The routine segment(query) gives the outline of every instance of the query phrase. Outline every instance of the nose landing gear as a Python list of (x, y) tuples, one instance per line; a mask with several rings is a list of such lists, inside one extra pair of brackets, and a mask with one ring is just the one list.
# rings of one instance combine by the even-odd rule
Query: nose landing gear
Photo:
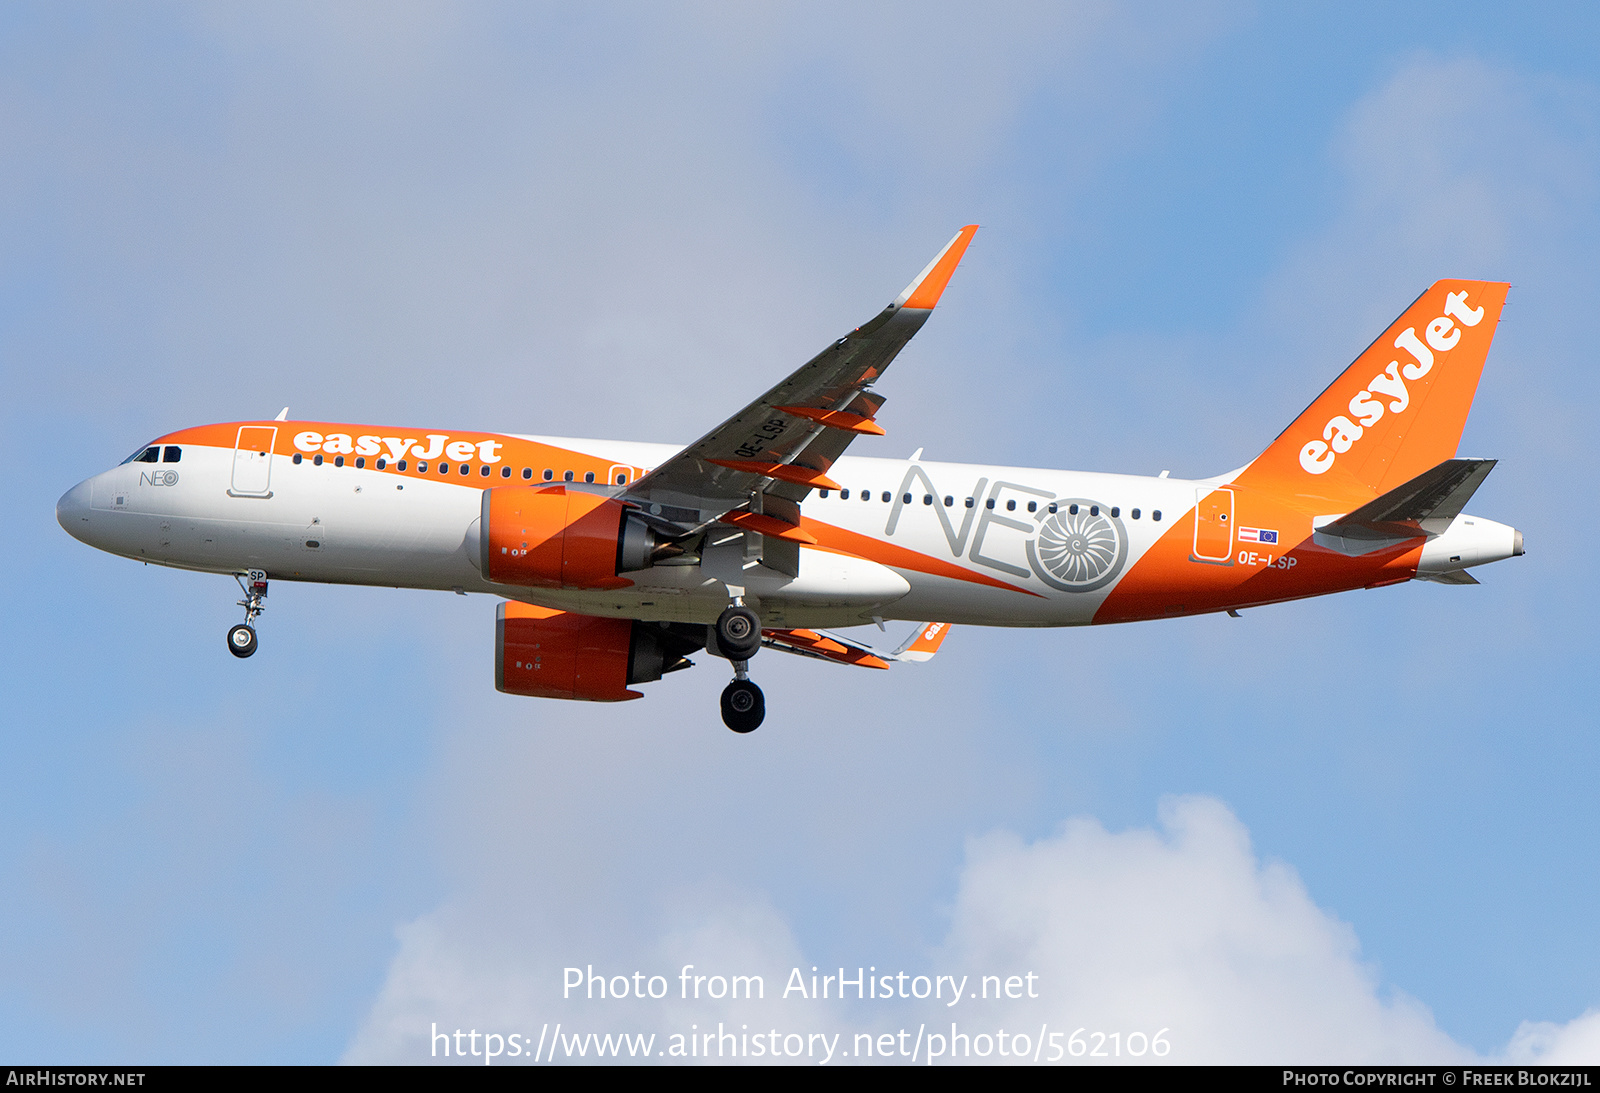
[(239, 658), (248, 658), (258, 649), (258, 639), (252, 623), (265, 610), (264, 601), (269, 593), (265, 571), (251, 570), (245, 575), (234, 574), (245, 596), (237, 605), (245, 608), (246, 614), (245, 622), (234, 626), (228, 631), (227, 643), (230, 653)]
[(258, 646), (258, 640), (255, 630), (248, 624), (237, 624), (228, 631), (227, 641), (230, 652), (237, 657), (244, 658), (251, 656), (256, 650)]
[(765, 712), (764, 697), (760, 688), (748, 678), (748, 660), (760, 649), (761, 639), (760, 619), (755, 612), (743, 606), (733, 606), (723, 610), (713, 628), (714, 652), (731, 661), (736, 677), (722, 692), (720, 704), (723, 721), (732, 730), (741, 734), (751, 732), (762, 724)]

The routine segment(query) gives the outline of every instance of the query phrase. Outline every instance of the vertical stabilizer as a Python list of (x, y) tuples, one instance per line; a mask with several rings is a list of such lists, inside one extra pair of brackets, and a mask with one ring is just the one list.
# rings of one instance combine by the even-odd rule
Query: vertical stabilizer
[(1496, 282), (1441, 280), (1428, 289), (1237, 478), (1237, 484), (1362, 504), (1454, 457), (1510, 285)]

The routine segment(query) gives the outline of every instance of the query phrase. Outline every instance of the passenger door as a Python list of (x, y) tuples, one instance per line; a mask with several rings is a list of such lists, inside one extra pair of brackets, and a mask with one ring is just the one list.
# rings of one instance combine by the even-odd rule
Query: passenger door
[(270, 483), (271, 464), (277, 427), (259, 426), (241, 426), (237, 433), (229, 495), (239, 497), (271, 497)]
[(1234, 494), (1232, 489), (1221, 488), (1213, 490), (1198, 490), (1195, 517), (1193, 556), (1198, 560), (1217, 562), (1230, 561), (1232, 551)]

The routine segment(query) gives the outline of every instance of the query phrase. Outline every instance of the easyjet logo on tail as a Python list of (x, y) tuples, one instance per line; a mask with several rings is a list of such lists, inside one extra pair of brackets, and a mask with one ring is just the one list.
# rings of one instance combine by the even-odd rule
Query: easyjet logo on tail
[(1342, 414), (1331, 417), (1323, 427), (1321, 439), (1309, 440), (1300, 450), (1299, 461), (1304, 471), (1319, 476), (1331, 469), (1339, 456), (1347, 452), (1388, 412), (1398, 414), (1406, 412), (1412, 400), (1405, 381), (1418, 381), (1429, 374), (1436, 362), (1435, 353), (1446, 354), (1459, 343), (1462, 331), (1455, 326), (1475, 327), (1483, 320), (1484, 307), (1470, 307), (1464, 291), (1447, 293), (1443, 314), (1427, 323), (1420, 339), (1415, 327), (1409, 327), (1395, 339), (1394, 347), (1410, 355), (1411, 361), (1394, 360), (1349, 401), (1349, 416)]

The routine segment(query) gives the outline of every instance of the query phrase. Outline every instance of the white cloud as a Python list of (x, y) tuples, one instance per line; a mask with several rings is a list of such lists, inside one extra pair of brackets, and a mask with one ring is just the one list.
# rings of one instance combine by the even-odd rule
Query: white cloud
[(1600, 1010), (1592, 1009), (1564, 1025), (1551, 1022), (1525, 1022), (1518, 1027), (1500, 1061), (1511, 1064), (1532, 1063), (1547, 1065), (1595, 1065), (1600, 1059)]
[(1401, 993), (1383, 997), (1374, 971), (1362, 964), (1354, 930), (1317, 906), (1291, 868), (1257, 861), (1244, 826), (1218, 800), (1192, 797), (1166, 800), (1161, 807), (1161, 829), (1110, 833), (1092, 819), (1074, 819), (1053, 836), (1027, 845), (1009, 833), (973, 841), (957, 898), (948, 952), (962, 967), (1026, 967), (1040, 972), (1044, 1002), (1009, 1005), (1011, 1022), (1148, 1035), (1167, 1027), (1175, 1062), (1282, 1063), (1444, 1061), (1463, 1058), (1467, 1052), (1438, 1030), (1426, 1008)]
[(701, 971), (760, 971), (769, 992), (761, 1004), (681, 1002), (675, 978), (665, 1003), (563, 1001), (560, 947), (534, 927), (490, 935), (460, 907), (445, 908), (404, 928), (388, 981), (345, 1057), (352, 1062), (416, 1062), (430, 1057), (426, 1040), (433, 1026), (529, 1033), (560, 1020), (571, 1030), (653, 1031), (662, 1039), (691, 1025), (841, 1032), (847, 1059), (856, 1033), (923, 1026), (941, 1034), (952, 1021), (963, 1033), (1057, 1030), (1062, 1045), (1074, 1030), (1106, 1033), (1105, 1050), (1132, 1044), (1142, 1050), (1159, 1031), (1172, 1046), (1168, 1061), (1186, 1063), (1344, 1063), (1594, 1062), (1600, 1055), (1600, 1011), (1563, 1025), (1523, 1024), (1497, 1058), (1486, 1061), (1439, 1029), (1426, 1005), (1381, 984), (1377, 970), (1363, 962), (1354, 930), (1315, 903), (1289, 865), (1257, 859), (1247, 831), (1225, 805), (1210, 797), (1163, 800), (1159, 828), (1110, 832), (1092, 818), (1071, 819), (1057, 833), (1029, 843), (1004, 831), (970, 841), (944, 942), (928, 951), (914, 973), (966, 975), (975, 993), (984, 974), (1024, 977), (1017, 990), (1036, 989), (1038, 999), (877, 1004), (851, 1001), (818, 1004), (778, 997), (788, 969), (811, 970), (781, 913), (761, 899), (734, 891), (706, 892), (653, 926), (655, 940), (605, 939), (600, 971), (628, 973), (639, 967), (673, 974), (688, 962)]

